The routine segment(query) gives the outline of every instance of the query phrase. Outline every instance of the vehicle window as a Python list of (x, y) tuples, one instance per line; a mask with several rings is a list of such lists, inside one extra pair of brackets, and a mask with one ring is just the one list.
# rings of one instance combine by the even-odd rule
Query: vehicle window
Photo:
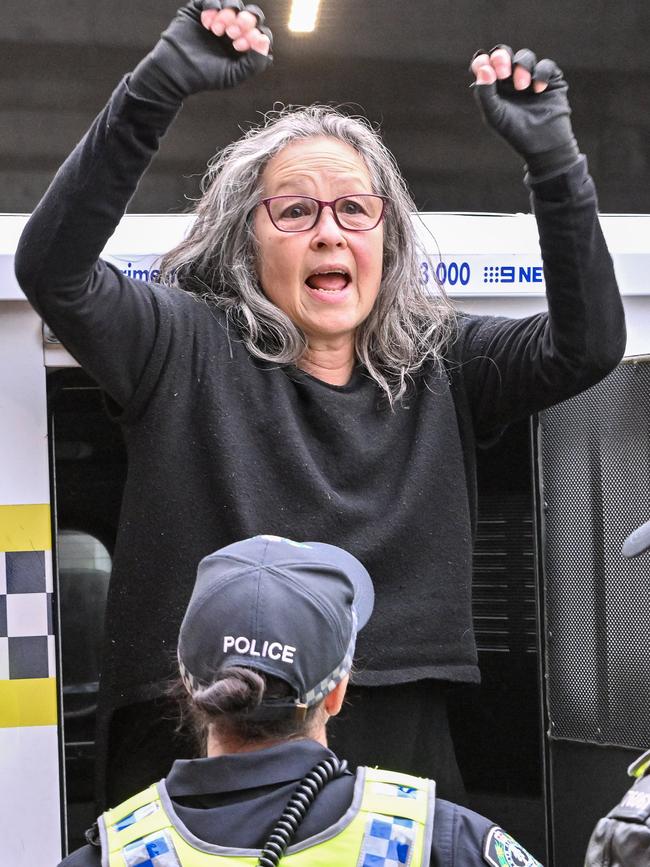
[(60, 530), (58, 536), (58, 558), (59, 570), (77, 569), (86, 570), (98, 570), (109, 574), (111, 567), (111, 557), (105, 546), (96, 538), (86, 533), (74, 530)]
[(57, 559), (62, 687), (67, 806), (69, 819), (75, 827), (75, 832), (69, 840), (74, 847), (82, 844), (76, 826), (87, 828), (94, 818), (93, 803), (94, 730), (103, 638), (104, 616), (111, 565), (111, 557), (105, 546), (94, 536), (80, 530), (64, 529), (57, 534)]
[[(100, 669), (105, 607), (110, 574), (111, 558), (106, 548), (98, 539), (82, 531), (70, 530), (60, 530), (58, 536), (58, 549), (57, 553), (61, 649), (64, 705), (68, 704), (66, 697), (78, 696), (81, 707), (74, 706), (75, 715), (83, 710), (87, 714), (94, 710), (94, 706)], [(65, 705), (66, 716), (74, 709)]]

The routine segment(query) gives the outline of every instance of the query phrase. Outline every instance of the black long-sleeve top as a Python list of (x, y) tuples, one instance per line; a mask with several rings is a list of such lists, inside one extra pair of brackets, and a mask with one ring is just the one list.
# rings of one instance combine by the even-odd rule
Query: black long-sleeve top
[(522, 320), (462, 315), (442, 366), (426, 365), (409, 396), (393, 412), (360, 366), (345, 386), (332, 386), (297, 369), (254, 361), (219, 310), (180, 290), (133, 280), (99, 258), (175, 112), (132, 95), (124, 81), (61, 169), (27, 225), (16, 256), (17, 275), (24, 292), (58, 337), (108, 394), (123, 429), (128, 452), (128, 469), (109, 595), (102, 684), (104, 708), (150, 696), (170, 670), (178, 628), (201, 556), (233, 541), (260, 533), (331, 542), (351, 551), (366, 565), (377, 587), (376, 613), (358, 640), (357, 682), (368, 686), (428, 678), (473, 682), (479, 678), (471, 615), (471, 559), (475, 498), (475, 444), (512, 421), (566, 398), (597, 382), (619, 362), (626, 344), (623, 311), (609, 255), (598, 222), (595, 190), (583, 159), (565, 174), (532, 187), (545, 271), (549, 311)]

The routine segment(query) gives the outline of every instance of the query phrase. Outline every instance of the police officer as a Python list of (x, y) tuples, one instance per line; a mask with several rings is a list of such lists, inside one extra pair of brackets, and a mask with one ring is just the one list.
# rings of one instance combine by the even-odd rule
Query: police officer
[[(590, 839), (585, 860), (585, 867), (646, 867), (650, 862), (650, 749), (634, 761), (628, 768), (628, 774), (636, 780), (617, 806), (598, 822)], [(650, 550), (650, 520), (628, 535), (621, 550), (624, 557), (636, 557)]]
[(584, 867), (646, 867), (650, 862), (650, 749), (628, 767), (628, 774), (635, 779), (634, 784), (618, 804), (596, 826), (589, 842)]
[(539, 863), (500, 828), (474, 812), (435, 797), (435, 781), (375, 768), (358, 768), (355, 775), (327, 746), (326, 722), (341, 709), (352, 664), (357, 631), (368, 622), (374, 603), (373, 583), (362, 564), (346, 551), (326, 543), (299, 543), (272, 536), (259, 536), (224, 547), (201, 561), (194, 589), (180, 631), (177, 656), (187, 711), (204, 743), (206, 758), (176, 761), (167, 777), (102, 815), (89, 834), (90, 843), (63, 861), (61, 867), (217, 867), (222, 864), (272, 865), (389, 867), (429, 865), (536, 867)]

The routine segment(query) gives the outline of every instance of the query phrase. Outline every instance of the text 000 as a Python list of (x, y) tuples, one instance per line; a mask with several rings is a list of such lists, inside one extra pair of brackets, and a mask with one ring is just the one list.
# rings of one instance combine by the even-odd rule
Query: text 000
[(421, 270), (422, 282), (426, 285), (430, 282), (435, 282), (439, 285), (448, 285), (452, 286), (459, 285), (466, 286), (469, 282), (471, 275), (470, 265), (466, 262), (455, 262), (457, 261), (445, 262), (441, 261), (436, 264), (435, 270), (432, 264), (427, 261), (423, 261), (420, 266)]

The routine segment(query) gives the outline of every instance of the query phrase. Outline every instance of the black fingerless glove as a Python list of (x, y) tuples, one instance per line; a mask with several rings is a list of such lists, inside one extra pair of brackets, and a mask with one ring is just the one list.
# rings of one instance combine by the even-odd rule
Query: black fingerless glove
[[(515, 91), (511, 77), (488, 85), (474, 85), (474, 93), (486, 124), (496, 132), (525, 160), (531, 180), (549, 177), (562, 173), (576, 162), (580, 154), (570, 121), (571, 111), (567, 96), (568, 86), (561, 71), (554, 61), (546, 59), (537, 62), (533, 52), (523, 48), (513, 57), (513, 65), (518, 64), (529, 70), (534, 80), (548, 82), (547, 88), (541, 93), (534, 93), (532, 86), (523, 91)], [(496, 46), (508, 50), (508, 46)]]
[[(266, 69), (272, 62), (271, 55), (266, 56), (252, 50), (241, 52), (235, 50), (230, 39), (226, 36), (218, 37), (203, 27), (199, 18), (203, 9), (220, 8), (220, 4), (210, 0), (192, 0), (180, 9), (151, 52), (138, 65), (129, 78), (129, 88), (135, 95), (177, 106), (189, 95), (208, 90), (234, 87), (253, 75)], [(252, 5), (249, 10), (260, 17), (261, 11)], [(267, 28), (259, 28), (271, 38), (271, 33)], [(237, 3), (237, 9), (249, 8)]]

